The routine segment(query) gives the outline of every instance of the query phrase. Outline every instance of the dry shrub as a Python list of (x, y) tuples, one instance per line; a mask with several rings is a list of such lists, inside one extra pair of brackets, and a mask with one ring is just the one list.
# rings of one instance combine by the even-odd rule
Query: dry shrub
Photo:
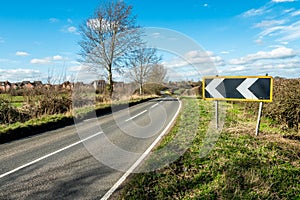
[[(263, 109), (263, 115), (272, 119), (276, 121), (281, 124), (283, 128), (294, 128), (299, 130), (300, 116), (300, 79), (291, 79), (275, 78), (274, 81), (273, 103), (265, 103)], [(246, 105), (247, 109), (253, 111), (257, 112), (258, 108), (258, 103), (247, 103)]]
[(23, 106), (20, 110), (24, 113), (28, 114), (29, 115), (33, 118), (37, 118), (46, 115), (62, 114), (70, 111), (72, 107), (72, 104), (70, 92), (61, 92), (60, 90), (54, 89), (49, 89), (42, 88), (38, 89), (32, 90), (27, 90), (24, 94), (26, 101)]
[[(167, 90), (168, 88), (162, 84), (158, 83), (148, 83), (144, 85), (144, 94), (149, 95), (160, 95), (160, 92), (164, 90)], [(139, 90), (135, 91), (138, 92), (138, 91)]]
[(0, 99), (0, 111), (1, 109), (0, 116), (0, 124), (11, 124), (17, 122), (23, 122), (29, 119), (30, 118), (29, 115), (26, 114), (21, 112), (15, 108), (10, 104), (12, 103), (8, 101), (3, 99)]

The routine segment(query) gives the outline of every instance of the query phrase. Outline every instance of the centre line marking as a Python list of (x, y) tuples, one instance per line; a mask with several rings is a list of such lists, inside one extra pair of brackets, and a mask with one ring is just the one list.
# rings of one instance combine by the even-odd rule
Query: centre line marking
[(59, 153), (72, 147), (77, 145), (81, 143), (97, 136), (103, 133), (104, 132), (99, 132), (95, 134), (84, 139), (72, 144), (58, 150), (46, 155), (39, 158), (28, 163), (14, 169), (5, 173), (0, 175), (0, 178), (2, 178), (13, 173), (18, 171), (24, 168), (34, 164), (49, 157)]
[(151, 109), (159, 105), (157, 102), (156, 104), (152, 105), (151, 108)]
[(146, 110), (145, 110), (140, 113), (124, 121), (127, 122), (145, 113), (146, 112), (148, 111)]

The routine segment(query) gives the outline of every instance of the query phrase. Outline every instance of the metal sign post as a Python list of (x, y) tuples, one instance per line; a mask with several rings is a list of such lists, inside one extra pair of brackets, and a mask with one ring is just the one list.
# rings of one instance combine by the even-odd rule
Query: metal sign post
[(260, 102), (259, 106), (259, 110), (258, 115), (256, 129), (256, 136), (260, 135), (259, 134), (260, 122), (262, 113), (263, 103), (264, 102)]
[(218, 103), (219, 105), (218, 101), (215, 101), (215, 112), (216, 126), (217, 131), (219, 128), (219, 113), (218, 115), (219, 111), (219, 107)]

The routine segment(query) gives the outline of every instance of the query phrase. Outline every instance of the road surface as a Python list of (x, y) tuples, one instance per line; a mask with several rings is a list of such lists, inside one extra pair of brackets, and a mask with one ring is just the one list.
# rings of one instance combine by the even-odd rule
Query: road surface
[(109, 197), (109, 193), (114, 191), (118, 186), (117, 182), (122, 178), (124, 179), (131, 171), (135, 165), (139, 164), (138, 160), (142, 160), (143, 153), (151, 148), (161, 133), (166, 131), (174, 120), (180, 109), (181, 103), (176, 99), (166, 98), (153, 100), (131, 107), (127, 110), (122, 110), (109, 115), (94, 119), (87, 120), (74, 126), (71, 126), (5, 144), (0, 145), (0, 199), (104, 199)]

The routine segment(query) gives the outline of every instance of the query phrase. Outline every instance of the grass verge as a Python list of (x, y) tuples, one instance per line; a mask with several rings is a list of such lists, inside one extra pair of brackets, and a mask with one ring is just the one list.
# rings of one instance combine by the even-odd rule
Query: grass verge
[[(300, 199), (300, 187), (299, 181), (300, 173), (300, 144), (299, 140), (288, 139), (283, 136), (286, 134), (279, 132), (279, 128), (274, 127), (274, 122), (267, 119), (262, 120), (262, 129), (260, 137), (255, 137), (254, 134), (256, 116), (245, 112), (241, 105), (229, 105), (225, 127), (222, 132), (214, 149), (205, 157), (200, 157), (202, 142), (206, 135), (207, 126), (209, 122), (210, 118), (211, 109), (206, 102), (200, 100), (199, 103), (200, 114), (199, 118), (193, 118), (192, 121), (201, 119), (196, 135), (189, 149), (175, 162), (153, 172), (136, 174), (131, 178), (118, 195), (118, 199)], [(162, 141), (162, 145), (171, 140), (181, 120), (192, 120), (187, 116), (183, 117), (181, 116), (168, 136)], [(185, 103), (183, 110), (187, 106), (193, 105)], [(187, 126), (186, 131), (190, 131)]]

